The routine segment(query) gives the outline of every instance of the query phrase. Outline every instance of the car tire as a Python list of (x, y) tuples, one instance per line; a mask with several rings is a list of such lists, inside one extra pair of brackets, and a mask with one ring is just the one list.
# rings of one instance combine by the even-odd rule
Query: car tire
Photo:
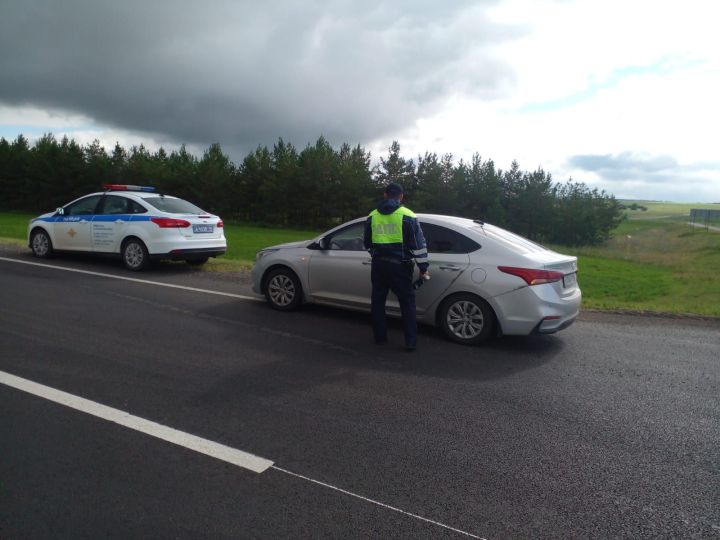
[(121, 255), (124, 266), (129, 270), (134, 271), (140, 271), (146, 269), (149, 265), (149, 254), (147, 249), (143, 242), (137, 238), (132, 237), (125, 240), (122, 245), (121, 251)]
[(200, 266), (208, 262), (209, 258), (210, 257), (204, 257), (200, 258), (196, 258), (188, 259), (186, 261), (188, 265), (196, 266)]
[(303, 292), (299, 279), (293, 271), (287, 268), (277, 268), (269, 273), (265, 281), (265, 285), (264, 289), (266, 298), (272, 308), (282, 311), (291, 311), (297, 309), (302, 302)]
[(468, 345), (476, 345), (486, 341), (492, 336), (495, 326), (495, 317), (492, 308), (481, 298), (472, 294), (464, 293), (451, 296), (444, 301), (439, 311), (438, 322), (446, 337), (458, 343)]
[(53, 245), (48, 233), (42, 229), (37, 229), (32, 233), (30, 245), (33, 255), (38, 258), (49, 258), (53, 256)]

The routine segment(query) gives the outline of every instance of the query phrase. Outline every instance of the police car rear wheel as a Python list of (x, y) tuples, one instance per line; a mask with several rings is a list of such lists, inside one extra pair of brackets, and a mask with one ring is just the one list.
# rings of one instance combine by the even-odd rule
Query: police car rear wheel
[(471, 294), (457, 294), (447, 299), (441, 306), (439, 316), (439, 323), (443, 331), (448, 338), (458, 343), (469, 345), (475, 345), (483, 342), (491, 337), (495, 323), (495, 318), (491, 307), (483, 299)]
[(53, 248), (52, 243), (46, 231), (42, 230), (38, 230), (33, 233), (31, 241), (31, 247), (33, 255), (39, 258), (50, 258), (53, 254)]
[(123, 262), (126, 268), (132, 271), (139, 271), (145, 269), (149, 263), (149, 254), (143, 242), (135, 238), (130, 238), (124, 242), (121, 252)]
[(290, 269), (275, 269), (268, 276), (265, 289), (265, 295), (267, 300), (274, 309), (285, 311), (290, 311), (296, 309), (300, 304), (302, 300), (302, 288), (296, 275)]

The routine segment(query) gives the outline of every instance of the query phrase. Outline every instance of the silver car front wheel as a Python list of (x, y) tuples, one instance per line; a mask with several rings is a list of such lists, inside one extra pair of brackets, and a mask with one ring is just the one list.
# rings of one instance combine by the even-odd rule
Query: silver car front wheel
[(495, 322), (494, 315), (489, 305), (482, 299), (470, 294), (460, 294), (448, 298), (443, 304), (440, 311), (439, 322), (443, 331), (448, 338), (456, 342), (469, 345), (478, 344), (488, 339), (492, 334)]
[(282, 268), (271, 271), (267, 278), (265, 289), (265, 297), (273, 308), (283, 311), (288, 311), (296, 309), (300, 304), (302, 300), (302, 288), (296, 275), (290, 269)]

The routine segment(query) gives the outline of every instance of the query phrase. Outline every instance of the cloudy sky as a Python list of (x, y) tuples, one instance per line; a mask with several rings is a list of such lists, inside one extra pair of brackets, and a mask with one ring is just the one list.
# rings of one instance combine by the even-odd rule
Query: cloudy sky
[(258, 145), (272, 145), (280, 136), (301, 149), (323, 135), (336, 147), (345, 142), (362, 145), (378, 159), (395, 139), (408, 159), (425, 152), (450, 153), (467, 161), (475, 152), (504, 169), (515, 159), (525, 171), (543, 167), (558, 182), (573, 178), (623, 198), (720, 203), (720, 39), (716, 30), (720, 7), (715, 0), (519, 0), (434, 1), (426, 0), (270, 0), (266, 2), (233, 0), (122, 1), (74, 0), (0, 0), (0, 136), (13, 140), (20, 132), (32, 140), (48, 131), (86, 144), (97, 138), (110, 150), (116, 141), (126, 147), (142, 143), (150, 149), (175, 149), (184, 144), (197, 155), (217, 141), (236, 163)]

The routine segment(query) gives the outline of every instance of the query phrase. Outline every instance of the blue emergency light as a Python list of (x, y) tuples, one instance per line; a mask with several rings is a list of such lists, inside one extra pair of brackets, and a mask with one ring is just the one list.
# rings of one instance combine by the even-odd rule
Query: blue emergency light
[(124, 185), (121, 184), (103, 184), (102, 186), (104, 190), (111, 191), (133, 191), (150, 192), (154, 192), (155, 188), (151, 186)]

